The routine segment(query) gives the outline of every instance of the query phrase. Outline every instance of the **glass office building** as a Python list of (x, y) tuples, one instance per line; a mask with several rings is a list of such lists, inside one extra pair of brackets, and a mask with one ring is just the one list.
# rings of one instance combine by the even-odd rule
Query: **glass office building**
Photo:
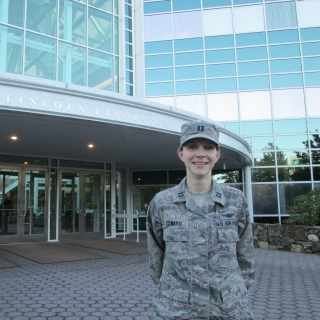
[[(0, 210), (0, 243), (26, 241), (52, 241), (115, 236), (119, 232), (137, 230), (136, 218), (125, 226), (123, 219), (111, 215), (122, 212), (144, 215), (146, 205), (156, 192), (179, 183), (185, 174), (183, 165), (175, 155), (182, 123), (199, 118), (218, 123), (220, 127), (222, 156), (213, 173), (218, 182), (226, 183), (244, 191), (248, 199), (252, 220), (276, 222), (286, 216), (286, 208), (298, 194), (305, 193), (320, 183), (320, 143), (318, 130), (320, 123), (320, 0), (300, 1), (212, 0), (0, 0), (0, 113), (2, 136), (0, 143), (0, 172), (1, 204), (6, 194), (12, 206)], [(139, 228), (145, 228), (145, 221), (140, 219)]]
[[(191, 0), (151, 1), (145, 0), (144, 6), (145, 91), (147, 99), (164, 103), (201, 115), (220, 122), (243, 137), (250, 145), (253, 151), (252, 184), (254, 217), (256, 221), (280, 221), (286, 212), (286, 208), (297, 195), (307, 192), (320, 183), (320, 30), (320, 0), (295, 1), (259, 0)], [(154, 26), (162, 26), (155, 30)]]

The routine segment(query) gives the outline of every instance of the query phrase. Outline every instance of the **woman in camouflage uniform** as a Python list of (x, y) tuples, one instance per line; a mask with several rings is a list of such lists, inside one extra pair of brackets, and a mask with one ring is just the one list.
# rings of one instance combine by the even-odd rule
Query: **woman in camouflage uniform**
[(220, 157), (219, 136), (218, 128), (212, 124), (200, 121), (183, 124), (178, 155), (185, 165), (187, 174), (186, 178), (177, 186), (158, 193), (151, 201), (148, 212), (148, 242), (151, 276), (158, 289), (153, 302), (153, 319), (240, 319), (244, 320), (253, 319), (252, 309), (248, 299), (248, 289), (254, 280), (254, 262), (252, 232), (246, 199), (241, 191), (215, 182), (212, 178), (212, 169)]

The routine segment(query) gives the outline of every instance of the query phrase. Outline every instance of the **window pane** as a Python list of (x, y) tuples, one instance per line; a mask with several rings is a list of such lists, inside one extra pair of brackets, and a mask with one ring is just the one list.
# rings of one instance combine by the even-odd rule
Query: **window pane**
[(275, 143), (277, 148), (280, 149), (301, 149), (305, 147), (306, 148), (307, 148), (306, 143), (307, 145), (307, 135), (294, 135), (290, 136), (277, 136), (275, 137), (276, 143)]
[(299, 86), (303, 86), (303, 81), (302, 74), (283, 74), (279, 75), (272, 75), (271, 77), (272, 87), (275, 88), (295, 87)]
[(302, 46), (302, 51), (304, 56), (311, 55), (320, 55), (320, 42), (316, 42), (312, 43), (303, 43)]
[(86, 6), (83, 5), (70, 0), (60, 0), (60, 12), (59, 19), (60, 23), (59, 28), (59, 37), (72, 42), (85, 45), (86, 43), (86, 33), (87, 35), (86, 28)]
[(185, 79), (204, 78), (204, 67), (202, 66), (191, 66), (193, 67), (188, 67), (176, 68), (175, 73), (176, 71), (176, 79), (178, 80)]
[(47, 79), (55, 80), (56, 51), (56, 40), (40, 35), (27, 32), (26, 35), (26, 46), (25, 59), (24, 74), (27, 75), (34, 76)]
[[(112, 15), (89, 7), (88, 26), (88, 45), (93, 48), (112, 53), (112, 37), (109, 36), (112, 34)], [(126, 42), (131, 42), (130, 40)]]
[(60, 41), (59, 42), (59, 49), (58, 70), (59, 74), (58, 75), (58, 79), (59, 81), (71, 83), (81, 85), (86, 85), (86, 52), (85, 48)]
[(233, 35), (227, 35), (223, 36), (219, 36), (205, 37), (205, 48), (208, 49), (224, 48), (233, 47), (234, 45), (234, 39)]
[(298, 30), (296, 29), (292, 30), (288, 30), (274, 31), (269, 31), (268, 34), (268, 40), (269, 44), (281, 43), (290, 42), (298, 42), (299, 40)]
[(133, 172), (133, 185), (152, 185), (167, 184), (167, 172), (165, 171), (141, 171), (139, 172)]
[(164, 1), (150, 2), (144, 3), (144, 13), (147, 14), (153, 13), (166, 12), (171, 11), (171, 1), (169, 0)]
[(311, 142), (310, 140), (311, 147), (312, 149), (319, 148), (320, 148), (320, 138), (319, 133), (315, 134), (314, 134), (310, 136)]
[(210, 51), (206, 51), (206, 61), (207, 63), (222, 62), (231, 62), (235, 61), (235, 53), (233, 49), (228, 49), (230, 50), (220, 50)]
[(309, 118), (308, 124), (309, 128), (309, 132), (317, 132), (315, 131), (319, 132), (320, 130), (320, 118)]
[(97, 0), (88, 0), (88, 4), (98, 8), (101, 9), (106, 10), (104, 11), (112, 12), (112, 0), (103, 0), (105, 1)]
[(242, 122), (242, 128), (241, 133), (242, 135), (261, 134), (269, 134), (273, 132), (272, 127), (272, 121), (245, 121), (247, 122)]
[[(172, 38), (172, 15), (170, 14), (158, 14), (156, 15), (144, 16), (144, 41), (167, 40)], [(161, 26), (161, 28), (156, 28), (153, 26)]]
[(313, 151), (311, 152), (312, 156), (312, 163), (315, 164), (320, 164), (320, 150), (316, 150), (318, 151)]
[(253, 141), (252, 146), (254, 150), (262, 150), (264, 149), (269, 150), (273, 150), (274, 148), (273, 136), (268, 136), (270, 137), (253, 137)]
[(232, 64), (221, 64), (207, 65), (206, 68), (206, 75), (208, 78), (211, 77), (221, 77), (232, 76), (236, 76), (236, 66), (233, 62)]
[(22, 57), (23, 47), (22, 47), (24, 39), (23, 35), (23, 31), (15, 28), (3, 26), (0, 25), (0, 44), (1, 52), (0, 67), (0, 71), (5, 72), (20, 74), (22, 74)]
[(257, 76), (253, 77), (243, 77), (239, 78), (239, 90), (250, 90), (261, 89), (265, 89), (269, 88), (269, 77), (267, 76)]
[(175, 54), (175, 65), (178, 66), (182, 65), (199, 64), (203, 64), (204, 62), (203, 53), (202, 51), (200, 52), (192, 52)]
[(252, 182), (275, 182), (276, 180), (276, 169), (274, 168), (264, 168), (262, 169), (252, 169)]
[(265, 32), (260, 32), (256, 33), (240, 34), (236, 35), (236, 43), (238, 47), (245, 46), (250, 46), (255, 45), (266, 44), (266, 39)]
[(204, 93), (205, 91), (205, 84), (204, 80), (194, 80), (192, 81), (182, 81), (176, 82), (176, 94), (199, 93)]
[(57, 1), (55, 0), (48, 0), (45, 6), (42, 0), (32, 0), (34, 1), (27, 0), (27, 12), (26, 23), (27, 29), (33, 30), (37, 32), (53, 36), (56, 36), (56, 25), (57, 21), (56, 17)]
[(320, 85), (320, 72), (314, 72), (312, 73), (305, 73), (305, 80), (306, 86), (315, 86)]
[(310, 181), (311, 179), (310, 167), (286, 167), (284, 168), (278, 168), (278, 180), (281, 181)]
[(169, 95), (173, 95), (174, 93), (174, 83), (172, 82), (160, 82), (162, 83), (146, 84), (146, 95), (149, 96), (154, 96)]
[(174, 75), (173, 68), (162, 68), (160, 69), (146, 70), (146, 81), (149, 82), (157, 81), (174, 80)]
[(267, 74), (268, 72), (268, 62), (266, 61), (257, 61), (253, 62), (248, 62), (238, 63), (238, 74), (241, 75), (260, 74)]
[(1, 1), (0, 2), (0, 21), (6, 23), (20, 27), (24, 27), (24, 15), (25, 1), (23, 0), (3, 0)]
[(254, 166), (274, 166), (275, 164), (275, 152), (273, 151), (270, 151), (266, 152), (254, 152), (254, 157), (253, 155), (254, 161)]
[(237, 89), (237, 85), (236, 78), (220, 78), (218, 79), (213, 79), (207, 80), (207, 91), (210, 92), (215, 92), (232, 91), (236, 91)]
[(164, 55), (146, 56), (145, 59), (146, 68), (158, 67), (169, 66), (173, 66), (173, 55), (171, 54), (162, 54)]
[(320, 70), (320, 57), (315, 57), (313, 58), (304, 58), (304, 70), (309, 71), (316, 70)]
[(109, 91), (114, 91), (114, 79), (118, 76), (114, 73), (112, 60), (112, 55), (92, 50), (88, 50), (88, 86), (90, 87), (97, 88)]
[[(202, 16), (201, 11), (190, 11), (188, 12), (184, 12), (174, 13), (173, 18), (174, 26), (173, 31), (174, 29), (174, 38), (188, 38), (201, 37), (202, 35)], [(183, 0), (181, 1), (185, 2), (187, 1)], [(189, 22), (192, 21), (192, 23)]]
[(296, 5), (294, 1), (285, 1), (287, 2), (274, 3), (270, 4), (266, 4), (265, 9), (266, 7), (266, 11), (267, 29), (277, 29), (296, 28), (297, 24)]
[(125, 53), (127, 56), (131, 56), (132, 58), (132, 45), (131, 44), (127, 44), (126, 42), (125, 47)]
[(285, 72), (289, 72), (300, 71), (302, 70), (301, 60), (299, 59), (287, 59), (285, 60), (271, 60), (270, 63), (270, 69), (271, 73)]
[(173, 6), (173, 10), (176, 11), (183, 10), (196, 9), (201, 8), (201, 5), (200, 0), (172, 0)]
[(214, 7), (227, 6), (231, 6), (231, 0), (202, 0), (203, 6), (203, 8)]
[(252, 187), (253, 204), (253, 208), (255, 215), (268, 214), (278, 214), (278, 209), (277, 192), (277, 188), (276, 184), (253, 184)]
[(300, 53), (299, 44), (292, 44), (288, 45), (285, 45), (269, 46), (269, 52), (270, 58), (276, 58), (289, 57), (300, 56)]
[(240, 127), (239, 122), (222, 122), (223, 125), (225, 125), (226, 129), (231, 130), (237, 133), (238, 134), (240, 134)]
[(309, 41), (316, 40), (320, 40), (320, 27), (316, 27), (318, 28), (312, 28), (300, 29), (301, 39), (303, 41)]
[(125, 60), (126, 62), (126, 69), (131, 70), (133, 70), (133, 59), (128, 57), (127, 56)]
[(264, 1), (262, 0), (233, 0), (233, 4), (236, 5), (245, 4), (254, 3), (258, 3)]
[(277, 164), (280, 165), (299, 165), (303, 164), (303, 165), (311, 163), (310, 162), (310, 158), (309, 153), (304, 150), (294, 150), (290, 151), (277, 151)]
[(263, 47), (259, 47), (245, 48), (237, 49), (237, 58), (239, 61), (248, 60), (253, 60), (266, 59), (267, 57), (267, 50), (265, 46), (261, 46)]
[(275, 120), (274, 122), (275, 132), (278, 133), (292, 133), (301, 132), (305, 133), (307, 130), (306, 125), (306, 121), (303, 119), (299, 119), (295, 120)]
[(150, 42), (145, 43), (145, 54), (164, 53), (173, 51), (172, 46), (172, 41), (170, 40), (166, 41)]
[(198, 50), (202, 50), (203, 46), (203, 42), (202, 38), (194, 38), (190, 39), (183, 39), (175, 40), (174, 43), (174, 48), (175, 52), (182, 51)]

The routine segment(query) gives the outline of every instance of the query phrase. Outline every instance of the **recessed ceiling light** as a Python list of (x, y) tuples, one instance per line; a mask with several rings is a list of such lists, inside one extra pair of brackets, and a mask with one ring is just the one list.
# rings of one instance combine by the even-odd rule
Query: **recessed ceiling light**
[(95, 146), (92, 144), (88, 144), (89, 149), (90, 148), (93, 148)]
[(17, 140), (19, 138), (16, 136), (11, 136), (12, 141), (13, 140)]
[(28, 164), (28, 162), (24, 162), (24, 164)]

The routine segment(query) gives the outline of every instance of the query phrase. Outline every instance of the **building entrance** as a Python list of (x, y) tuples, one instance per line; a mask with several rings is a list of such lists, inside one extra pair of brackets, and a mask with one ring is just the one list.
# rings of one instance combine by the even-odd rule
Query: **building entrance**
[(1, 231), (0, 236), (0, 243), (43, 241), (47, 241), (48, 219), (48, 169), (18, 167), (0, 166), (0, 203), (0, 227)]
[(64, 170), (60, 172), (59, 182), (60, 180), (59, 209), (59, 240), (77, 240), (87, 238), (103, 238), (104, 214), (105, 209), (103, 188), (104, 184), (103, 174), (99, 172), (85, 172)]

